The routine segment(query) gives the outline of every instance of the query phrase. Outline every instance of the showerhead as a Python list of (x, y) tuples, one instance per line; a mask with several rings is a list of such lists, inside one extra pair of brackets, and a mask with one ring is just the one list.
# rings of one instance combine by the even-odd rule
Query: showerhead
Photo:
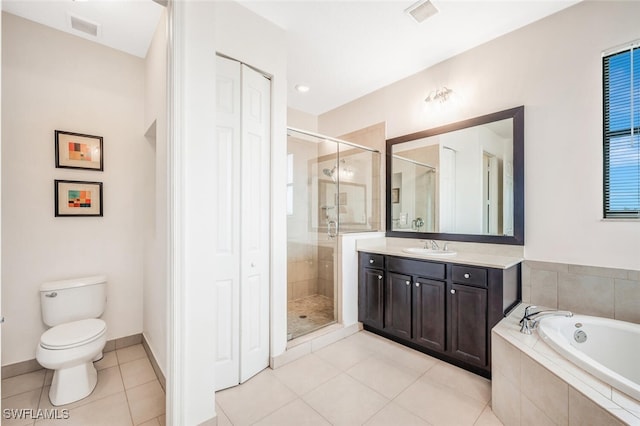
[(323, 174), (324, 174), (329, 177), (333, 178), (333, 171), (327, 168), (323, 169)]

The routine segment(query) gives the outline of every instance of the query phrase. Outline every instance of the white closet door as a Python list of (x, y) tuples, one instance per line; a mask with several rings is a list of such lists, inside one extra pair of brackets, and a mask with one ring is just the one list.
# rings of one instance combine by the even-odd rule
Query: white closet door
[(240, 325), (240, 382), (242, 383), (268, 366), (269, 362), (269, 290), (270, 278), (269, 262), (270, 159), (270, 79), (243, 64), (242, 69), (242, 140), (241, 149), (242, 163), (241, 172), (242, 176), (240, 225), (241, 229), (241, 285), (240, 292), (241, 302)]
[(240, 324), (240, 232), (241, 226), (239, 218), (240, 203), (241, 94), (241, 68), (239, 62), (218, 57), (216, 77), (217, 81), (216, 90), (217, 109), (216, 124), (216, 157), (211, 165), (216, 168), (216, 181), (213, 187), (217, 203), (216, 216), (211, 219), (216, 229), (215, 253), (212, 272), (215, 288), (217, 320), (215, 372), (216, 390), (227, 388), (239, 384), (240, 359), (239, 348)]

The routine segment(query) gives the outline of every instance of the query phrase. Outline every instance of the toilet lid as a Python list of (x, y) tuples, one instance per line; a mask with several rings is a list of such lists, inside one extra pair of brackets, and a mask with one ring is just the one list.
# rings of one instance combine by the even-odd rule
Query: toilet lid
[(106, 324), (103, 320), (91, 318), (58, 325), (51, 328), (42, 334), (40, 341), (41, 346), (48, 349), (64, 349), (76, 347), (90, 342), (102, 336), (106, 331)]

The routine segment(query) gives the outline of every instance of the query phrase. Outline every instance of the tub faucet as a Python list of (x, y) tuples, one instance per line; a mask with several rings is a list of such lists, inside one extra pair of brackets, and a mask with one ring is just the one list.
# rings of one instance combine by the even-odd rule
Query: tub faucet
[(532, 305), (525, 308), (525, 312), (523, 317), (520, 321), (521, 327), (520, 332), (524, 334), (531, 335), (533, 330), (537, 328), (539, 321), (543, 318), (551, 316), (561, 316), (572, 317), (573, 313), (569, 311), (553, 310), (545, 310), (534, 312), (530, 312), (537, 308), (537, 306)]

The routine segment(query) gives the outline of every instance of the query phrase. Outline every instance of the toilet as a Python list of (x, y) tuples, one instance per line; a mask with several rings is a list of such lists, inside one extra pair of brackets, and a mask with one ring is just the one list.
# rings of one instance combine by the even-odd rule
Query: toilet
[(44, 283), (40, 288), (40, 298), (43, 322), (50, 328), (43, 333), (36, 351), (36, 359), (42, 367), (54, 370), (53, 379), (49, 393), (49, 399), (54, 406), (68, 404), (79, 400), (89, 395), (97, 384), (97, 372), (92, 362), (101, 359), (106, 340), (107, 327), (105, 322), (98, 318), (103, 314), (106, 303), (106, 276), (92, 276), (82, 278)]

